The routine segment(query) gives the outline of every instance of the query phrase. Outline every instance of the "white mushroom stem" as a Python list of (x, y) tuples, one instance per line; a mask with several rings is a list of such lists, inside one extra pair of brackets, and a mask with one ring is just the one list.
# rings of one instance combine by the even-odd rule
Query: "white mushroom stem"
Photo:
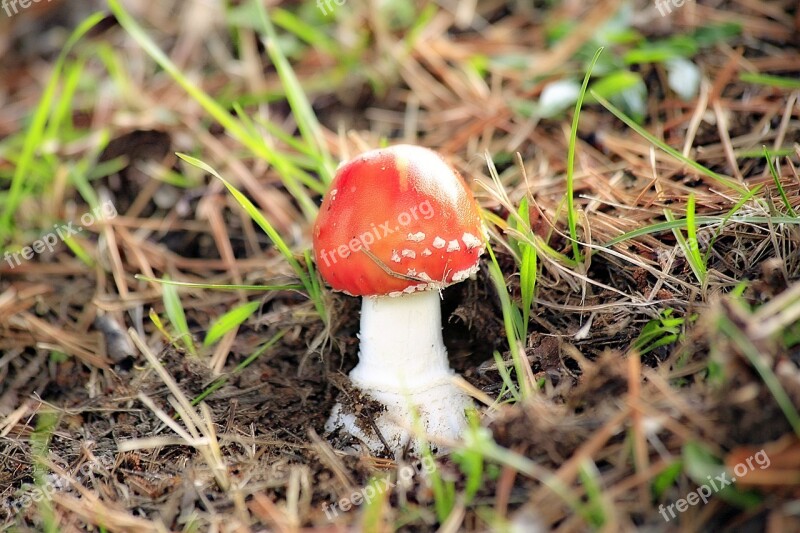
[[(443, 343), (439, 292), (434, 289), (393, 297), (364, 297), (362, 301), (359, 362), (349, 375), (353, 385), (385, 406), (386, 410), (375, 419), (375, 424), (394, 455), (400, 454), (415, 433), (413, 428), (418, 427), (434, 444), (438, 438), (451, 441), (459, 439), (466, 426), (465, 409), (473, 405), (470, 397), (452, 383), (453, 372), (448, 363), (447, 352)], [(367, 423), (336, 405), (326, 426), (328, 432), (341, 427), (367, 445), (372, 453), (385, 451), (384, 445)], [(420, 451), (420, 439), (415, 438), (411, 450)]]

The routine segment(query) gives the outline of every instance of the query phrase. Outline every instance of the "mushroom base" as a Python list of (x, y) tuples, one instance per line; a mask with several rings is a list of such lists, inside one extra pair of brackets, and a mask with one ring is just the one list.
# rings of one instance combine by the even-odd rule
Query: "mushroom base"
[[(401, 454), (410, 440), (414, 439), (411, 448), (418, 454), (424, 437), (441, 451), (444, 443), (458, 440), (467, 425), (465, 409), (473, 406), (472, 399), (452, 382), (453, 372), (450, 368), (442, 337), (440, 299), (438, 291), (430, 290), (394, 297), (364, 297), (362, 301), (359, 362), (350, 373), (351, 384), (384, 406), (385, 410), (373, 421), (394, 456)], [(338, 403), (334, 408), (325, 428), (328, 432), (343, 429), (364, 443), (372, 453), (384, 452), (386, 448), (368, 420), (358, 417)]]
[[(393, 392), (377, 391), (363, 391), (371, 398), (381, 403), (386, 408), (374, 421), (376, 427), (394, 456), (399, 458), (407, 448), (413, 455), (420, 455), (423, 451), (424, 443), (428, 442), (434, 450), (440, 453), (447, 449), (446, 443), (458, 441), (466, 428), (467, 422), (464, 413), (466, 409), (474, 406), (470, 397), (448, 380), (434, 386), (427, 390), (417, 392), (412, 395)], [(342, 430), (356, 438), (373, 454), (385, 453), (386, 448), (368, 421), (345, 409), (342, 404), (336, 403), (324, 428), (328, 432)]]

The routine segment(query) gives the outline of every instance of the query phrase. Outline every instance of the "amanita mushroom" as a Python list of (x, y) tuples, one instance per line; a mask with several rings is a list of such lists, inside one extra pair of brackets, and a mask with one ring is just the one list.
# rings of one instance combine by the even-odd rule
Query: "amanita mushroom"
[[(338, 403), (334, 408), (326, 425), (328, 433), (340, 428), (360, 440), (373, 453), (379, 453), (387, 447), (398, 456), (413, 437), (415, 427), (421, 428), (434, 444), (437, 440), (452, 441), (458, 439), (466, 425), (465, 410), (473, 405), (470, 397), (454, 384), (442, 336), (440, 304), (440, 291), (446, 286), (464, 280), (477, 271), (479, 259), (485, 248), (478, 204), (462, 178), (437, 153), (422, 147), (402, 145), (369, 151), (340, 166), (321, 207), (313, 232), (315, 260), (320, 273), (333, 289), (362, 298), (359, 362), (349, 375), (353, 385), (386, 408), (370, 425)], [(411, 448), (419, 453), (421, 440), (414, 438)]]

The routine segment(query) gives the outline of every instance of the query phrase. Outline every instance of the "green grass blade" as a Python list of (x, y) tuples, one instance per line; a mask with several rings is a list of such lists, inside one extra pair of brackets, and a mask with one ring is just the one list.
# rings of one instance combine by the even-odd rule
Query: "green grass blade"
[(519, 332), (520, 338), (526, 338), (533, 301), (537, 272), (537, 250), (534, 244), (537, 236), (531, 231), (528, 200), (523, 196), (516, 213), (510, 213), (507, 223), (509, 230), (508, 246), (512, 249), (519, 268), (521, 303), (522, 316)]
[(791, 399), (781, 385), (779, 380), (770, 367), (765, 362), (758, 349), (742, 331), (725, 314), (720, 314), (717, 324), (718, 329), (730, 339), (742, 352), (757, 372), (773, 397), (797, 436), (800, 437), (800, 416)]
[(423, 460), (425, 464), (433, 467), (426, 471), (431, 487), (433, 494), (435, 512), (440, 523), (445, 523), (450, 514), (455, 506), (456, 500), (454, 482), (448, 479), (444, 479), (437, 468), (430, 449), (426, 449), (423, 455)]
[(513, 395), (524, 399), (532, 392), (527, 379), (527, 375), (522, 366), (528, 363), (521, 352), (515, 315), (519, 315), (519, 311), (512, 302), (505, 281), (503, 274), (492, 248), (488, 244), (487, 249), (490, 255), (489, 272), (500, 299), (505, 331), (515, 369), (517, 381), (519, 388), (519, 393)]
[(717, 239), (722, 233), (727, 222), (739, 209), (762, 189), (762, 185), (757, 185), (740, 199), (726, 214), (720, 223), (719, 228), (710, 240), (703, 258), (703, 263), (707, 265), (710, 254)]
[(383, 477), (377, 477), (371, 476), (368, 480), (365, 486), (365, 492), (375, 494), (374, 498), (365, 498), (359, 526), (356, 529), (363, 531), (385, 531), (384, 524), (384, 518), (386, 501), (389, 495), (389, 491), (384, 490), (385, 483), (389, 480), (384, 481)]
[(237, 201), (251, 217), (265, 232), (276, 247), (289, 263), (302, 280), (305, 276), (305, 272), (295, 258), (292, 252), (280, 235), (271, 224), (260, 212), (253, 203), (237, 189), (220, 175), (211, 166), (200, 160), (185, 154), (177, 153), (178, 157), (190, 164), (198, 167), (222, 181)]
[(696, 202), (694, 193), (691, 193), (687, 201), (686, 211), (687, 233), (690, 251), (694, 260), (701, 263), (701, 258), (698, 251), (697, 230), (695, 219), (695, 208)]
[(602, 495), (604, 493), (600, 479), (601, 475), (594, 462), (590, 458), (586, 458), (581, 462), (578, 474), (586, 495), (586, 503), (581, 506), (580, 513), (586, 523), (594, 529), (600, 528), (607, 523), (608, 519), (605, 512), (607, 502), (604, 502)]
[(167, 285), (173, 285), (179, 287), (220, 290), (242, 290), (265, 291), (290, 290), (301, 290), (305, 287), (300, 284), (268, 285), (252, 285), (220, 284), (198, 283), (186, 282), (153, 278), (144, 275), (136, 274), (135, 279)]
[(787, 210), (791, 215), (793, 217), (797, 217), (797, 215), (793, 208), (781, 183), (775, 166), (765, 145), (763, 151), (772, 177), (778, 190), (784, 204)]
[(31, 186), (31, 168), (34, 162), (36, 152), (43, 143), (48, 116), (55, 101), (56, 93), (64, 64), (68, 55), (76, 43), (90, 30), (104, 18), (104, 14), (99, 12), (93, 14), (84, 20), (73, 32), (68, 39), (55, 62), (52, 73), (31, 121), (31, 124), (25, 136), (21, 156), (17, 162), (3, 212), (0, 216), (0, 243), (4, 242), (11, 233), (12, 220), (18, 206), (22, 199), (26, 185)]
[(499, 351), (495, 350), (493, 354), (496, 368), (501, 379), (502, 385), (500, 392), (498, 394), (498, 398), (502, 398), (505, 394), (507, 390), (515, 402), (519, 402), (521, 398), (518, 387), (516, 385), (513, 381), (505, 362)]
[(747, 188), (730, 179), (716, 173), (697, 162), (688, 158), (661, 140), (654, 136), (612, 104), (596, 93), (592, 93), (599, 103), (632, 129), (651, 143), (680, 161), (720, 184), (741, 194), (747, 194)]
[[(624, 241), (644, 235), (666, 231), (676, 228), (686, 228), (686, 219), (684, 218), (649, 225), (626, 233), (612, 239), (600, 247), (609, 247)], [(740, 217), (730, 217), (728, 220), (734, 223), (757, 224), (765, 225), (772, 224), (787, 224), (800, 225), (800, 219), (786, 216), (769, 217), (759, 216), (742, 216)], [(720, 222), (720, 218), (713, 216), (696, 217), (696, 224), (714, 224)]]
[(643, 327), (641, 332), (637, 338), (632, 344), (632, 348), (638, 352), (640, 356), (645, 354), (661, 346), (673, 343), (679, 339), (681, 335), (681, 328), (685, 322), (685, 318), (670, 318), (674, 310), (668, 309), (661, 312), (659, 318), (651, 320)]
[(266, 50), (276, 69), (286, 93), (286, 97), (291, 108), (301, 134), (307, 145), (314, 147), (319, 161), (318, 172), (324, 183), (331, 183), (335, 170), (335, 165), (331, 158), (321, 131), (321, 127), (309, 101), (289, 62), (278, 45), (279, 41), (277, 35), (264, 6), (262, 1), (254, 1), (257, 5), (263, 32)]
[(739, 79), (744, 82), (771, 86), (774, 87), (788, 89), (800, 89), (800, 79), (794, 78), (745, 72), (740, 74)]
[(480, 454), (484, 459), (505, 465), (534, 479), (538, 480), (554, 494), (558, 496), (571, 508), (576, 511), (580, 510), (582, 506), (580, 500), (574, 497), (571, 488), (555, 475), (540, 466), (535, 461), (516, 452), (503, 447), (496, 443), (490, 430), (484, 427), (471, 427), (464, 433), (464, 444), (463, 449), (473, 451)]
[(522, 241), (518, 243), (521, 253), (520, 280), (520, 288), (522, 304), (522, 321), (525, 329), (524, 332), (527, 336), (527, 330), (529, 322), (533, 301), (537, 276), (537, 256), (536, 249), (527, 242)]
[(174, 341), (172, 336), (166, 328), (161, 319), (152, 307), (149, 311), (148, 316), (153, 324), (156, 328), (171, 345)]
[[(724, 474), (729, 475), (731, 474), (726, 465), (711, 452), (704, 443), (691, 440), (684, 444), (682, 451), (682, 463), (687, 476), (700, 486), (707, 483), (708, 479), (717, 479)], [(761, 496), (755, 491), (743, 489), (734, 484), (722, 485), (716, 494), (721, 499), (733, 504), (746, 508), (755, 508), (761, 501)]]
[(674, 460), (665, 468), (651, 479), (650, 487), (652, 493), (657, 500), (661, 500), (663, 496), (677, 481), (683, 469), (683, 463), (679, 460)]
[[(738, 150), (734, 150), (734, 154), (737, 159), (743, 159), (752, 158), (756, 159), (764, 157), (764, 152), (760, 149), (740, 149)], [(770, 157), (784, 157), (789, 156), (795, 153), (795, 150), (791, 147), (786, 146), (780, 148), (768, 150)]]
[[(314, 286), (308, 273), (295, 257), (292, 251), (272, 225), (261, 213), (250, 200), (235, 187), (222, 177), (211, 167), (202, 161), (185, 154), (177, 153), (176, 155), (188, 163), (198, 167), (219, 179), (226, 187), (231, 194), (254, 221), (258, 224), (271, 240), (276, 248), (284, 257), (302, 283), (310, 297), (319, 295), (314, 291)], [(321, 298), (312, 300), (319, 315), (324, 321), (327, 316)]]
[[(231, 375), (235, 375), (243, 370), (278, 342), (289, 330), (285, 329), (278, 332), (252, 354), (236, 366)], [(191, 405), (196, 406), (206, 398), (225, 384), (230, 376), (226, 375), (218, 378), (202, 392), (191, 401)]]
[[(531, 238), (529, 244), (534, 245), (536, 249), (541, 251), (547, 256), (570, 268), (575, 268), (578, 263), (573, 259), (559, 252), (547, 244), (545, 240), (532, 233), (528, 236), (520, 234), (518, 240), (521, 242), (527, 238)], [(495, 214), (487, 210), (482, 210), (482, 218), (486, 221), (492, 223), (502, 230), (511, 233), (515, 230), (501, 218)]]
[[(459, 465), (460, 470), (464, 475), (466, 479), (464, 489), (464, 503), (469, 504), (474, 498), (484, 484), (485, 463), (483, 455), (475, 450), (467, 449), (462, 448), (454, 451), (451, 456), (452, 460)], [(470, 428), (469, 431), (476, 431), (480, 426), (480, 419), (476, 409), (469, 409), (467, 412), (468, 423)]]
[(311, 250), (307, 250), (303, 253), (308, 274), (309, 284), (306, 288), (308, 294), (314, 304), (324, 324), (328, 324), (330, 319), (328, 311), (324, 304), (323, 291), (323, 283), (313, 261)]
[[(687, 200), (686, 213), (686, 220), (687, 238), (685, 238), (679, 229), (672, 230), (695, 276), (702, 287), (705, 287), (707, 278), (707, 269), (699, 250), (699, 244), (697, 238), (697, 227), (695, 219), (695, 198), (692, 192)], [(669, 221), (674, 218), (669, 210), (665, 210), (666, 217)]]
[(285, 9), (274, 7), (270, 12), (270, 16), (271, 22), (296, 36), (303, 41), (314, 47), (321, 52), (328, 54), (334, 53), (340, 46), (338, 42), (329, 38), (322, 27), (315, 26), (306, 22), (295, 14)]
[(63, 138), (69, 135), (73, 114), (73, 98), (79, 84), (84, 76), (84, 72), (85, 60), (82, 58), (64, 68), (63, 83), (59, 100), (54, 109), (44, 135), (45, 139), (59, 138), (59, 133), (63, 127), (66, 134)]
[(33, 474), (34, 482), (38, 495), (29, 497), (32, 503), (36, 503), (41, 523), (43, 533), (60, 533), (59, 516), (50, 497), (42, 497), (49, 494), (53, 488), (52, 483), (48, 478), (52, 439), (59, 422), (59, 416), (53, 411), (43, 411), (38, 414), (35, 428), (30, 437), (31, 458), (34, 464)]
[(86, 203), (94, 210), (98, 209), (100, 205), (100, 200), (96, 189), (90, 182), (88, 178), (89, 170), (96, 165), (102, 151), (107, 145), (110, 140), (110, 135), (108, 131), (103, 130), (98, 133), (96, 145), (88, 154), (75, 164), (70, 166), (69, 171), (70, 182), (77, 190)]
[(191, 355), (197, 356), (197, 354), (179, 295), (174, 285), (163, 285), (163, 301), (166, 313), (170, 321), (180, 337), (183, 343)]
[(255, 352), (249, 356), (235, 367), (234, 372), (240, 372), (259, 357), (267, 350), (276, 344), (289, 330), (288, 328), (278, 332)]
[(577, 216), (575, 211), (574, 196), (574, 167), (575, 151), (577, 140), (577, 132), (581, 108), (584, 100), (586, 96), (586, 92), (592, 71), (603, 50), (602, 46), (596, 52), (586, 72), (575, 108), (572, 123), (568, 149), (566, 183), (567, 181), (567, 206), (568, 224), (570, 236), (572, 242), (573, 258), (578, 262), (582, 262), (582, 257), (577, 236)]
[(287, 189), (298, 202), (307, 220), (314, 220), (318, 209), (305, 190), (298, 182), (298, 177), (301, 171), (279, 152), (268, 145), (261, 136), (251, 134), (246, 126), (232, 116), (229, 111), (221, 106), (210, 96), (186, 77), (124, 9), (118, 0), (108, 0), (111, 9), (119, 23), (156, 63), (168, 73), (176, 82), (216, 120), (225, 128), (228, 133), (258, 156), (274, 166), (280, 175)]
[(206, 334), (203, 344), (206, 348), (215, 343), (227, 333), (240, 325), (256, 312), (260, 306), (260, 302), (255, 301), (234, 308), (222, 315), (211, 325)]
[(91, 268), (95, 265), (95, 261), (91, 256), (72, 236), (63, 238), (63, 243), (72, 251), (74, 255), (86, 265)]
[[(672, 232), (676, 240), (678, 246), (681, 250), (683, 255), (689, 264), (695, 277), (702, 286), (703, 284), (703, 278), (702, 273), (698, 268), (694, 261), (694, 257), (692, 253), (690, 245), (679, 228), (673, 228)], [(669, 209), (664, 209), (664, 215), (667, 221), (674, 221), (675, 217)], [(684, 219), (685, 227), (688, 229), (690, 222), (688, 218)]]

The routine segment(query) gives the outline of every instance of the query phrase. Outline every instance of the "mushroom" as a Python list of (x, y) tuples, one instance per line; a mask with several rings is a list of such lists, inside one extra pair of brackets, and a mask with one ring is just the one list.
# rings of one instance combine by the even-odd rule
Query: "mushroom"
[(440, 290), (451, 284), (462, 281), (477, 272), (479, 259), (485, 248), (478, 204), (462, 178), (435, 152), (418, 146), (402, 145), (369, 151), (340, 166), (323, 201), (313, 230), (314, 252), (318, 271), (334, 290), (362, 297), (359, 362), (349, 374), (352, 385), (385, 408), (372, 423), (360, 423), (356, 414), (339, 402), (333, 409), (325, 428), (328, 433), (341, 429), (360, 440), (375, 455), (387, 448), (398, 457), (410, 442), (414, 453), (421, 453), (422, 439), (412, 437), (417, 426), (435, 443), (457, 440), (466, 426), (465, 410), (473, 405), (471, 398), (454, 384), (442, 336)]

